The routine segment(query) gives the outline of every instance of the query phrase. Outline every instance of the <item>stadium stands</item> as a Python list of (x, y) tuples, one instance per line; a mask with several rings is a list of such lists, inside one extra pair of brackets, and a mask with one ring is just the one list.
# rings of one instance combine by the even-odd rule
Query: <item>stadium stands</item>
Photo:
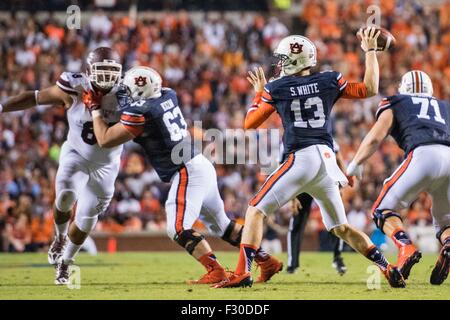
[[(111, 46), (121, 54), (125, 70), (134, 65), (148, 65), (158, 70), (163, 76), (165, 86), (176, 88), (186, 119), (203, 121), (203, 128), (240, 128), (253, 92), (245, 79), (247, 70), (261, 63), (270, 73), (270, 53), (277, 41), (288, 33), (299, 32), (313, 39), (318, 47), (320, 68), (340, 70), (348, 80), (361, 79), (364, 70), (363, 59), (355, 33), (367, 18), (364, 1), (348, 1), (348, 5), (340, 5), (333, 1), (308, 0), (302, 2), (300, 12), (290, 12), (292, 20), (281, 19), (289, 13), (276, 11), (271, 14), (256, 14), (252, 12), (233, 12), (230, 17), (222, 15), (199, 15), (192, 11), (175, 11), (159, 14), (146, 12), (134, 28), (126, 12), (90, 11), (88, 21), (80, 30), (68, 30), (62, 21), (52, 14), (47, 18), (35, 15), (16, 16), (5, 13), (0, 16), (0, 101), (21, 91), (51, 86), (63, 70), (78, 71), (87, 51), (101, 45)], [(0, 116), (0, 229), (3, 241), (0, 250), (9, 251), (37, 250), (48, 243), (52, 235), (51, 213), (53, 200), (53, 185), (61, 144), (65, 138), (67, 127), (63, 108), (40, 106), (34, 110)], [(426, 10), (418, 4), (404, 1), (382, 1), (382, 25), (397, 37), (397, 46), (391, 53), (379, 53), (381, 72), (381, 95), (362, 101), (341, 100), (336, 104), (334, 113), (335, 135), (345, 160), (349, 161), (374, 120), (374, 113), (382, 96), (395, 94), (402, 73), (410, 69), (422, 69), (433, 78), (435, 96), (450, 100), (450, 1), (444, 1), (446, 5), (428, 5)], [(123, 156), (122, 170), (116, 183), (116, 194), (110, 207), (97, 226), (99, 231), (165, 231), (164, 203), (168, 187), (159, 181), (153, 169), (145, 162), (136, 144), (129, 143)], [(389, 138), (366, 168), (364, 179), (354, 188), (342, 190), (346, 208), (354, 216), (361, 214), (369, 216), (371, 206), (377, 196), (384, 178), (394, 170), (404, 155)], [(263, 180), (258, 167), (253, 165), (218, 165), (219, 184), (228, 215), (242, 219), (248, 201)], [(420, 226), (431, 224), (430, 199), (424, 194), (404, 214), (409, 224)], [(271, 127), (279, 126), (279, 119), (273, 115)], [(322, 230), (319, 219), (316, 225), (314, 232)], [(368, 217), (366, 228), (371, 228)]]

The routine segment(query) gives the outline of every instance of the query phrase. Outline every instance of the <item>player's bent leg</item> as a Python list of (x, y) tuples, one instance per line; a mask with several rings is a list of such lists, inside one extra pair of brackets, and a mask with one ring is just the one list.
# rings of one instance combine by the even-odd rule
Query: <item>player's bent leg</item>
[(62, 190), (58, 190), (53, 209), (55, 229), (56, 234), (54, 240), (51, 244), (48, 251), (48, 260), (49, 264), (56, 265), (62, 254), (66, 246), (67, 242), (67, 234), (69, 222), (71, 215), (72, 209), (76, 201), (76, 193), (74, 189), (64, 189)]
[(340, 194), (338, 186), (327, 176), (326, 176), (310, 188), (309, 192), (315, 199), (320, 209), (326, 229), (349, 244), (354, 249), (363, 255), (377, 265), (385, 275), (391, 286), (396, 287), (404, 287), (405, 285), (403, 278), (399, 270), (390, 264), (379, 250), (371, 241), (367, 235), (349, 225), (346, 218), (344, 206)]
[(400, 215), (395, 211), (398, 209), (408, 207), (409, 203), (416, 198), (420, 192), (427, 189), (432, 181), (429, 177), (437, 175), (434, 171), (435, 166), (430, 166), (428, 161), (423, 160), (429, 158), (429, 153), (424, 150), (417, 149), (409, 153), (407, 157), (394, 173), (385, 181), (382, 189), (373, 207), (373, 214), (374, 222), (381, 231), (391, 238), (399, 249), (397, 265), (406, 280), (409, 276), (411, 269), (421, 259), (421, 252), (414, 245), (405, 230)]
[(251, 267), (257, 251), (261, 244), (263, 233), (263, 226), (265, 215), (263, 212), (254, 207), (250, 206), (247, 210), (245, 218), (245, 224), (243, 228), (241, 244), (240, 245), (240, 250), (237, 267), (233, 275), (227, 280), (216, 285), (215, 288), (238, 287), (252, 287), (253, 281), (251, 274)]
[[(182, 230), (175, 234), (173, 239), (176, 242), (204, 266), (207, 271), (207, 273), (197, 280), (192, 280), (186, 282), (189, 284), (214, 284), (227, 279), (227, 274), (223, 267), (221, 266), (204, 236), (192, 229)], [(169, 237), (172, 233), (174, 232), (169, 232)]]
[(60, 285), (64, 285), (69, 283), (69, 267), (73, 264), (74, 260), (73, 258), (80, 249), (83, 243), (87, 237), (89, 233), (81, 230), (77, 226), (75, 222), (70, 225), (68, 236), (68, 243), (61, 258), (58, 261), (56, 265), (56, 271), (55, 284)]
[[(205, 197), (210, 190), (208, 189), (211, 183), (210, 170), (205, 170), (204, 166), (208, 165), (213, 166), (208, 162), (204, 163), (202, 157), (191, 161), (175, 175), (166, 203), (167, 223), (167, 230), (169, 237), (175, 241), (197, 260), (206, 269), (207, 273), (198, 280), (187, 282), (193, 284), (212, 284), (226, 279), (227, 275), (225, 269), (221, 266), (208, 243), (201, 234), (191, 228), (200, 215)], [(224, 231), (230, 220), (225, 216), (226, 220), (218, 218), (206, 221), (206, 226), (215, 225), (217, 229), (213, 228), (215, 233), (220, 233), (220, 229)]]
[(56, 265), (63, 253), (67, 244), (67, 235), (72, 209), (77, 199), (78, 192), (84, 188), (89, 178), (89, 175), (84, 164), (85, 160), (78, 155), (67, 143), (64, 143), (61, 149), (60, 161), (55, 181), (55, 190), (56, 196), (54, 204), (54, 214), (55, 230), (56, 236), (48, 251), (48, 260), (50, 264)]
[[(255, 207), (250, 206), (247, 211), (245, 218), (245, 224), (243, 229), (238, 262), (235, 272), (229, 279), (215, 286), (216, 288), (237, 287), (251, 287), (253, 284), (253, 280), (251, 274), (252, 263), (256, 256), (261, 244), (263, 233), (263, 226), (265, 215), (263, 212)], [(274, 258), (269, 256), (262, 264), (264, 265), (270, 263)], [(281, 263), (281, 268), (275, 272), (281, 271), (282, 265)]]
[(399, 270), (394, 266), (390, 264), (378, 248), (374, 245), (366, 234), (354, 228), (348, 224), (343, 224), (332, 228), (331, 231), (338, 237), (342, 239), (358, 252), (363, 255), (377, 265), (383, 273), (392, 287), (402, 288), (406, 286), (403, 278)]
[[(400, 215), (392, 210), (384, 210), (376, 208), (373, 214), (373, 219), (378, 228), (384, 233), (390, 237), (398, 248), (399, 249), (397, 261), (397, 265), (405, 280), (409, 278), (412, 267), (420, 261), (422, 254), (415, 246), (406, 232)], [(381, 204), (383, 204), (382, 200)]]
[(78, 203), (75, 215), (75, 220), (70, 226), (66, 247), (62, 255), (57, 264), (56, 271), (56, 275), (55, 284), (64, 284), (68, 282), (68, 274), (69, 266), (74, 263), (75, 257), (78, 253), (85, 240), (94, 228), (98, 220), (98, 216), (104, 212), (108, 207), (112, 198), (114, 190), (114, 184), (107, 181), (103, 175), (111, 179), (115, 179), (118, 169), (114, 166), (113, 171), (108, 167), (103, 167), (92, 173), (89, 178), (88, 182), (79, 194), (80, 201)]
[[(429, 191), (433, 200), (432, 213), (434, 224), (436, 231), (436, 236), (442, 245), (439, 255), (430, 277), (430, 283), (434, 285), (439, 285), (443, 283), (448, 276), (450, 265), (450, 209), (450, 182), (448, 176), (443, 185), (435, 185), (433, 190)], [(450, 176), (450, 173), (445, 173), (449, 176)]]
[(432, 271), (430, 278), (430, 283), (434, 285), (440, 285), (445, 281), (448, 276), (450, 269), (450, 225), (446, 225), (438, 232), (437, 237), (441, 243), (442, 247), (440, 251), (438, 259)]

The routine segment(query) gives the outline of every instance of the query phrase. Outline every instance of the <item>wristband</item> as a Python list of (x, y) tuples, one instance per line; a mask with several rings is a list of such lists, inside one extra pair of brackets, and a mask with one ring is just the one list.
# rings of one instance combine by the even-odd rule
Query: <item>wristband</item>
[(0, 113), (4, 112), (3, 111), (3, 106), (4, 105), (0, 104)]
[(39, 90), (35, 90), (34, 92), (35, 98), (35, 103), (37, 107), (39, 105), (38, 100)]
[(92, 118), (95, 119), (98, 117), (99, 117), (103, 116), (101, 114), (101, 110), (97, 109), (98, 110), (94, 110), (90, 113), (92, 114)]
[(372, 51), (377, 51), (377, 49), (375, 48), (370, 48), (372, 49), (368, 49), (366, 52), (366, 53)]

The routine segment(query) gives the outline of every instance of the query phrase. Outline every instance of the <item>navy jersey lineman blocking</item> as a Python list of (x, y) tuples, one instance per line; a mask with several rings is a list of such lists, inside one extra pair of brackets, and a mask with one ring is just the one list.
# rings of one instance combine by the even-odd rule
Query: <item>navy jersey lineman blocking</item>
[(263, 101), (274, 106), (281, 118), (285, 132), (283, 138), (284, 149), (285, 156), (300, 149), (308, 147), (312, 145), (323, 144), (333, 148), (332, 129), (330, 118), (330, 113), (335, 102), (341, 95), (347, 84), (347, 83), (339, 72), (333, 71), (328, 71), (300, 77), (296, 76), (285, 76), (275, 80), (266, 84), (265, 91), (262, 96)]
[(384, 99), (380, 102), (376, 117), (378, 119), (382, 112), (388, 109), (393, 111), (395, 121), (392, 130), (390, 134), (394, 137), (400, 148), (404, 150), (406, 155), (417, 147), (422, 145), (439, 144), (450, 146), (450, 104), (445, 101), (436, 99), (430, 96), (412, 95), (403, 95), (399, 95), (391, 96)]
[(397, 95), (383, 99), (377, 112), (377, 119), (388, 109), (392, 110), (394, 116), (391, 134), (405, 153), (405, 159), (396, 171), (385, 181), (382, 190), (373, 207), (373, 211), (376, 219), (381, 217), (381, 213), (386, 210), (396, 211), (406, 207), (423, 191), (427, 191), (433, 198), (432, 212), (437, 232), (450, 224), (450, 201), (449, 197), (450, 187), (450, 104), (445, 101), (439, 100), (431, 96), (419, 95)]
[(181, 143), (190, 143), (190, 139), (188, 136), (187, 125), (180, 109), (175, 91), (169, 88), (163, 88), (161, 92), (161, 97), (150, 99), (142, 99), (127, 105), (122, 110), (120, 122), (133, 132), (134, 127), (144, 126), (144, 131), (133, 140), (142, 146), (148, 157), (148, 159), (158, 174), (162, 181), (169, 182), (172, 176), (183, 167), (185, 162), (193, 158), (198, 152), (192, 145), (186, 149), (191, 150), (191, 154), (183, 158), (184, 162), (176, 161), (172, 157), (172, 151), (174, 147)]

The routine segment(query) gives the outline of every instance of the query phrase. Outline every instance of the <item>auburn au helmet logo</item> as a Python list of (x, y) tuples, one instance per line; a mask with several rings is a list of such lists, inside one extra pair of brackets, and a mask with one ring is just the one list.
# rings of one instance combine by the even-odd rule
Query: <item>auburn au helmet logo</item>
[(139, 87), (142, 87), (146, 85), (147, 83), (147, 78), (142, 76), (138, 76), (140, 77), (135, 77), (134, 79), (135, 81), (135, 85)]
[(301, 45), (297, 42), (293, 43), (290, 43), (290, 47), (291, 53), (296, 54), (298, 54), (302, 52), (302, 49), (303, 45)]

